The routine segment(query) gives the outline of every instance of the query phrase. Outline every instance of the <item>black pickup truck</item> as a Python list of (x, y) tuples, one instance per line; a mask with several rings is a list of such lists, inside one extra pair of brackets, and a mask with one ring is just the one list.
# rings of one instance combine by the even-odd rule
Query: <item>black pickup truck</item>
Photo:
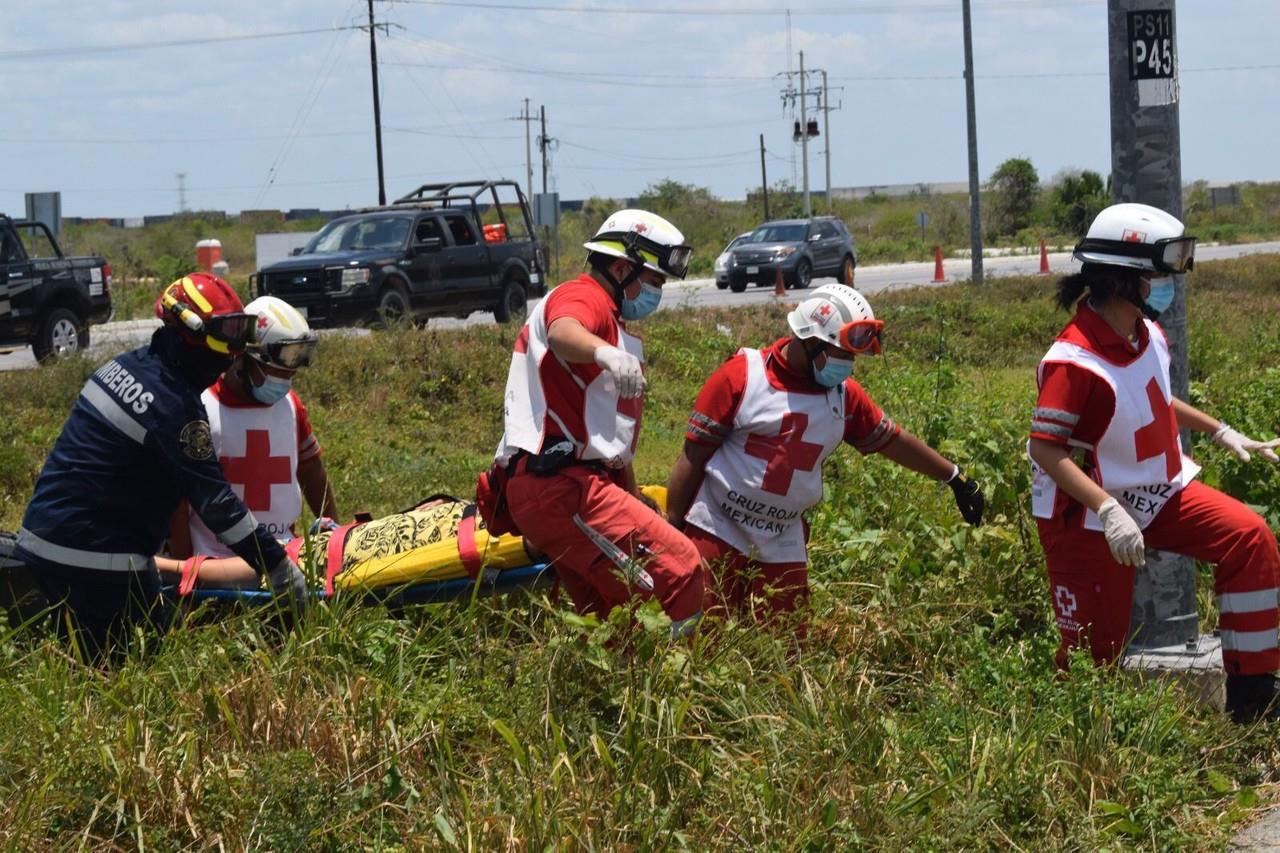
[(12, 219), (0, 213), (0, 348), (31, 345), (36, 359), (40, 362), (86, 349), (89, 343), (89, 325), (108, 321), (112, 312), (110, 267), (103, 257), (65, 257), (45, 223)]
[[(330, 221), (290, 258), (260, 268), (250, 281), (254, 294), (278, 296), (298, 308), (317, 327), (366, 322), (389, 324), (403, 320), (423, 324), (429, 317), (452, 316), (464, 318), (474, 311), (493, 311), (498, 322), (523, 322), (529, 298), (546, 293), (544, 266), (523, 193), (514, 181), (470, 181), (425, 185), (385, 206), (366, 209)], [(514, 202), (499, 200), (500, 188), (514, 190)]]

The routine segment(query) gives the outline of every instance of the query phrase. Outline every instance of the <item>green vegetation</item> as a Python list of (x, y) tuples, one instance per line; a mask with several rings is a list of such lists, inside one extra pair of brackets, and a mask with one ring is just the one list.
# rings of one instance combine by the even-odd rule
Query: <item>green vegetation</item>
[[(62, 243), (67, 251), (102, 254), (113, 266), (116, 319), (150, 317), (157, 287), (195, 268), (195, 242), (206, 237), (220, 238), (234, 285), (244, 294), (255, 265), (254, 234), (289, 230), (316, 230), (324, 224), (317, 220), (289, 222), (265, 214), (229, 219), (220, 213), (195, 213), (141, 229), (115, 229), (102, 224), (67, 225)], [(992, 176), (991, 190), (983, 198), (988, 247), (1035, 249), (1042, 238), (1051, 246), (1073, 246), (1098, 210), (1110, 203), (1102, 177), (1092, 172), (1060, 174), (1048, 187), (1041, 187), (1029, 159), (1005, 161)], [(903, 197), (872, 196), (862, 200), (833, 200), (832, 212), (846, 222), (857, 242), (860, 265), (931, 260), (935, 244), (947, 253), (969, 249), (969, 216), (966, 195), (921, 193)], [(665, 179), (645, 189), (636, 201), (677, 223), (695, 249), (691, 276), (711, 276), (715, 258), (733, 237), (757, 226), (764, 218), (763, 199), (757, 188), (743, 202), (718, 199), (706, 189)], [(1185, 215), (1190, 230), (1204, 241), (1245, 242), (1280, 238), (1280, 183), (1242, 185), (1240, 206), (1213, 208), (1203, 182), (1187, 194)], [(582, 266), (582, 245), (622, 201), (591, 197), (580, 211), (566, 212), (560, 222), (558, 269), (561, 278), (571, 277)], [(776, 218), (802, 216), (801, 194), (784, 181), (770, 188), (770, 216)], [(814, 195), (811, 206), (816, 215), (826, 213), (826, 200)], [(915, 218), (922, 210), (930, 216), (923, 238)]]
[[(0, 633), (0, 833), (13, 847), (104, 847), (602, 849), (1215, 849), (1272, 792), (1280, 753), (1274, 728), (1241, 731), (1172, 688), (1077, 666), (1065, 677), (1051, 668), (1056, 641), (1038, 544), (1027, 508), (1028, 474), (1023, 452), (1037, 360), (1065, 318), (1052, 309), (1048, 279), (999, 280), (980, 290), (966, 285), (874, 297), (889, 334), (884, 358), (859, 360), (856, 375), (892, 416), (964, 463), (987, 489), (991, 522), (976, 530), (962, 524), (946, 490), (879, 459), (841, 450), (827, 467), (827, 501), (812, 518), (814, 599), (808, 645), (742, 622), (708, 627), (690, 646), (669, 646), (655, 610), (642, 607), (637, 630), (573, 616), (542, 594), (412, 610), (397, 618), (377, 608), (317, 607), (296, 634), (277, 636), (256, 613), (198, 620), (112, 672), (84, 669), (44, 637)], [(492, 326), (453, 333), (399, 331), (323, 340), (318, 362), (300, 381), (346, 510), (392, 511), (433, 490), (467, 493), (498, 439), (501, 389), (514, 330)], [(1190, 278), (1193, 400), (1252, 434), (1274, 434), (1280, 409), (1280, 259), (1206, 263)], [(782, 333), (783, 310), (769, 306), (735, 311), (668, 311), (643, 324), (653, 381), (638, 467), (642, 481), (663, 482), (699, 383), (735, 346), (764, 344)], [(45, 370), (0, 375), (0, 528), (15, 529), (40, 464), (92, 363), (73, 360)], [(1280, 473), (1267, 465), (1242, 465), (1201, 441), (1207, 477), (1280, 517)], [(1213, 618), (1207, 570), (1201, 611)]]

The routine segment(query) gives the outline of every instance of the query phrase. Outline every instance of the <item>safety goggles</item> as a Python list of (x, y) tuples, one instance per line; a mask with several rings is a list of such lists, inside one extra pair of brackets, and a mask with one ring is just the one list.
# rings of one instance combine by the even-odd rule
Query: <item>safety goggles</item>
[(1192, 235), (1158, 240), (1152, 243), (1144, 243), (1132, 241), (1121, 241), (1085, 238), (1076, 246), (1075, 255), (1090, 252), (1096, 252), (1151, 261), (1157, 271), (1173, 274), (1181, 274), (1191, 271), (1194, 265), (1194, 253), (1197, 240)]
[(874, 319), (868, 320), (863, 319), (846, 324), (839, 331), (839, 344), (843, 350), (856, 354), (867, 354), (878, 355), (881, 351), (881, 336), (884, 325), (883, 321)]
[(316, 337), (311, 336), (298, 339), (255, 344), (250, 348), (250, 352), (261, 361), (285, 369), (294, 370), (309, 366), (318, 342)]
[(179, 301), (170, 292), (165, 292), (161, 301), (166, 311), (175, 316), (191, 333), (203, 335), (210, 350), (225, 354), (236, 354), (243, 351), (252, 339), (257, 319), (255, 315), (242, 312), (221, 314), (203, 318), (187, 305)]
[(665, 245), (634, 231), (601, 234), (592, 239), (598, 242), (614, 241), (621, 243), (629, 256), (643, 263), (652, 263), (669, 276), (683, 279), (687, 273), (693, 250), (689, 245)]

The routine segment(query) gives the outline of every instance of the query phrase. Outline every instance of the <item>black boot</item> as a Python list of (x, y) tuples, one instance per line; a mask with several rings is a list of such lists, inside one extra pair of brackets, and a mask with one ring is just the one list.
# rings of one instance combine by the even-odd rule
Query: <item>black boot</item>
[(1272, 721), (1280, 719), (1280, 684), (1273, 673), (1257, 675), (1227, 675), (1226, 680), (1226, 709), (1235, 723), (1245, 725), (1260, 721)]

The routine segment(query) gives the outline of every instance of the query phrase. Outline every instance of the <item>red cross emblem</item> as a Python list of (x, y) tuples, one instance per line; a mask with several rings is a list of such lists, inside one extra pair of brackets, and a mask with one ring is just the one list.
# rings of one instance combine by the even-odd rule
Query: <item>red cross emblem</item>
[(1122, 234), (1122, 241), (1129, 242), (1136, 242), (1140, 243), (1145, 242), (1146, 236), (1145, 232), (1140, 232), (1128, 229), (1125, 229)]
[(244, 502), (250, 510), (271, 511), (271, 486), (275, 484), (288, 484), (292, 482), (293, 474), (288, 456), (270, 456), (269, 430), (251, 429), (246, 431), (246, 454), (240, 457), (222, 456), (220, 462), (228, 482), (244, 486)]
[(266, 328), (268, 324), (268, 320), (264, 313), (263, 315), (259, 315), (256, 325), (260, 329)]
[(749, 455), (766, 460), (766, 467), (761, 487), (765, 491), (773, 494), (784, 495), (789, 492), (794, 470), (812, 471), (820, 458), (822, 445), (803, 441), (808, 422), (808, 415), (803, 413), (787, 413), (783, 418), (778, 434), (773, 436), (753, 434), (748, 436), (744, 451)]
[(639, 234), (642, 234), (648, 230), (648, 226), (642, 222), (636, 222), (633, 227), (633, 231)]
[(1151, 378), (1145, 388), (1153, 420), (1135, 431), (1134, 437), (1136, 454), (1136, 461), (1140, 462), (1162, 455), (1166, 457), (1166, 476), (1171, 481), (1181, 471), (1181, 451), (1178, 439), (1178, 427), (1172, 401), (1166, 401), (1155, 378)]
[(810, 319), (818, 323), (822, 323), (834, 312), (834, 308), (829, 302), (824, 302), (814, 310), (810, 315)]

